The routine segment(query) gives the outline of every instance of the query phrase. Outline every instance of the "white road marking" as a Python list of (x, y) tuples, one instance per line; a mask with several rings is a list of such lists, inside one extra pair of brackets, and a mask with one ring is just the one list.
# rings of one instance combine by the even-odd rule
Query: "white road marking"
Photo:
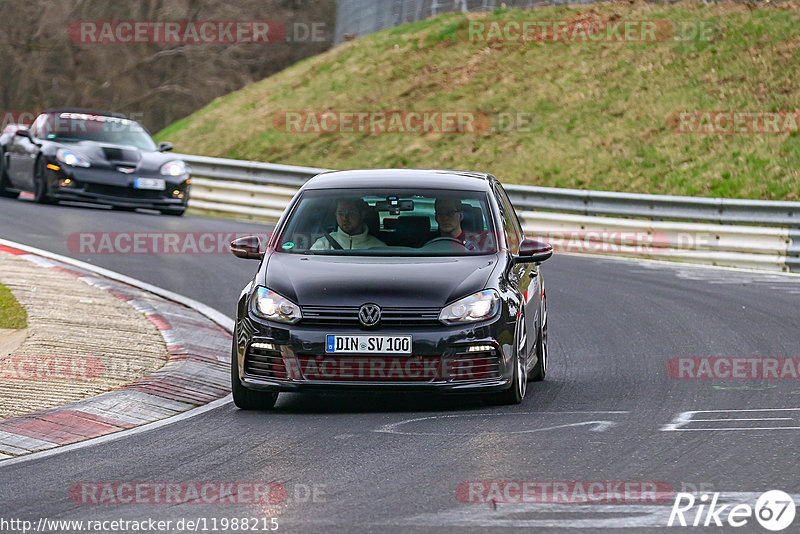
[[(43, 263), (53, 260), (79, 268), (99, 275), (149, 292), (197, 311), (229, 332), (233, 331), (234, 321), (229, 317), (208, 306), (197, 301), (133, 278), (71, 258), (12, 241), (0, 239), (0, 244), (35, 255), (25, 259)], [(232, 396), (229, 395), (205, 405), (187, 411), (180, 414), (134, 428), (79, 442), (8, 459), (0, 459), (0, 468), (47, 457), (127, 437), (152, 430), (197, 416), (232, 402)]]
[(724, 283), (726, 274), (737, 275), (743, 275), (748, 280), (766, 280), (770, 279), (783, 282), (800, 282), (800, 273), (781, 272), (703, 264), (697, 264), (645, 258), (623, 257), (599, 254), (591, 254), (558, 252), (559, 255), (568, 255), (573, 257), (594, 258), (611, 261), (634, 263), (649, 269), (660, 269), (678, 271), (688, 277), (694, 272), (701, 275), (705, 273), (712, 277), (716, 274), (720, 282)]
[[(738, 431), (755, 430), (759, 431), (768, 430), (800, 430), (800, 408), (768, 408), (766, 409), (740, 409), (718, 410), (702, 410), (682, 412), (675, 416), (671, 423), (662, 426), (661, 431)], [(797, 426), (763, 426), (733, 427), (715, 426), (699, 428), (685, 428), (693, 423), (728, 423), (736, 421), (768, 422), (773, 421), (788, 421), (796, 421)], [(734, 417), (721, 417), (710, 419), (695, 419), (695, 414), (733, 414)], [(754, 413), (759, 412), (764, 413), (764, 417), (741, 418), (735, 416)], [(777, 417), (787, 412), (796, 412), (798, 417)]]
[[(0, 244), (62, 263), (74, 266), (101, 276), (139, 288), (193, 309), (205, 316), (229, 332), (233, 332), (234, 321), (226, 315), (200, 302), (139, 280), (88, 263), (33, 247), (0, 238)], [(33, 261), (41, 261), (30, 258)]]
[[(407, 419), (384, 425), (372, 431), (378, 433), (385, 433), (401, 435), (426, 435), (430, 436), (443, 435), (476, 435), (475, 431), (461, 433), (444, 430), (440, 432), (423, 432), (398, 430), (400, 426), (416, 422), (451, 418), (474, 417), (488, 416), (492, 418), (499, 416), (534, 415), (595, 414), (627, 414), (627, 411), (568, 411), (564, 412), (516, 412), (495, 414), (478, 413), (456, 414), (450, 414), (417, 418)], [(618, 424), (614, 421), (596, 420), (563, 424), (524, 430), (478, 432), (478, 434), (521, 434), (581, 426), (593, 426), (589, 430), (595, 432), (602, 432)]]
[(188, 419), (228, 404), (232, 402), (232, 396), (229, 395), (210, 403), (174, 416), (137, 427), (67, 445), (62, 446), (13, 458), (0, 461), (0, 469), (13, 465), (64, 453), (71, 451), (101, 444), (153, 430)]

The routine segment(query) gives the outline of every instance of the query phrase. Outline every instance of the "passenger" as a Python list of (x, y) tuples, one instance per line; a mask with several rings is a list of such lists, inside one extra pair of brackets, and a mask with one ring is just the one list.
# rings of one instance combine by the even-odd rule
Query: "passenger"
[(464, 215), (461, 204), (458, 200), (451, 198), (437, 198), (435, 201), (435, 219), (438, 224), (438, 232), (440, 234), (433, 239), (444, 237), (454, 239), (463, 245), (467, 250), (474, 251), (478, 249), (475, 244), (467, 240), (461, 226)]
[(368, 208), (367, 203), (360, 199), (344, 199), (337, 201), (336, 218), (338, 227), (337, 231), (329, 233), (320, 238), (311, 246), (310, 250), (341, 250), (364, 249), (387, 246), (383, 242), (369, 233), (369, 229), (364, 222)]

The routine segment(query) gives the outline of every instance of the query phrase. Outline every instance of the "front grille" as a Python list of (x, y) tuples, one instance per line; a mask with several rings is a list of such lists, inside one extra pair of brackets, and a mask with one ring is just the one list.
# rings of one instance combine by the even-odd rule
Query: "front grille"
[(165, 197), (165, 191), (158, 191), (142, 189), (133, 189), (132, 187), (120, 186), (114, 186), (103, 184), (96, 184), (92, 183), (87, 185), (87, 192), (100, 195), (125, 198), (130, 197), (149, 199), (157, 199)]
[(448, 380), (457, 381), (488, 379), (495, 379), (501, 377), (501, 368), (499, 352), (496, 348), (488, 351), (468, 351), (466, 346), (456, 350), (455, 355), (444, 360), (444, 372)]
[[(442, 326), (438, 319), (440, 308), (382, 308), (380, 325), (385, 326)], [(360, 325), (358, 317), (359, 307), (303, 307), (301, 324), (322, 326), (329, 325), (335, 325), (356, 326)]]
[(287, 370), (281, 353), (277, 350), (261, 348), (250, 346), (246, 354), (244, 368), (245, 374), (265, 378), (270, 378), (287, 379)]

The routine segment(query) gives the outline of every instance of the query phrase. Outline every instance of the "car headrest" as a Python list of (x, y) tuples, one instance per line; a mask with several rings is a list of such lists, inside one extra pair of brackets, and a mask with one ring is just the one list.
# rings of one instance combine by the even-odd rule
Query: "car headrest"
[(466, 204), (462, 204), (461, 209), (464, 215), (461, 224), (462, 230), (466, 232), (483, 231), (484, 227), (482, 210), (478, 207), (474, 207)]
[(378, 212), (375, 207), (369, 206), (366, 213), (364, 221), (367, 227), (370, 234), (376, 236), (379, 234), (380, 228), (380, 221)]
[(417, 235), (428, 234), (430, 231), (430, 219), (426, 216), (401, 216), (397, 219), (395, 232), (402, 234), (419, 234)]

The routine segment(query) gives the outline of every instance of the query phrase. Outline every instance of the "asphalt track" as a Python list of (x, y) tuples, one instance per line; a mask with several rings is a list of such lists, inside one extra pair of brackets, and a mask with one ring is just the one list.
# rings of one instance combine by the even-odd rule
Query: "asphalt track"
[[(204, 519), (209, 530), (213, 518), (278, 517), (279, 532), (329, 532), (374, 531), (399, 532), (517, 530), (624, 532), (663, 532), (672, 504), (477, 504), (460, 502), (455, 491), (465, 481), (658, 481), (678, 491), (697, 488), (722, 493), (720, 500), (755, 503), (755, 496), (775, 488), (796, 496), (800, 493), (798, 454), (800, 423), (800, 380), (697, 380), (669, 378), (665, 364), (672, 357), (800, 357), (800, 278), (680, 265), (559, 254), (543, 266), (550, 314), (551, 358), (547, 381), (530, 385), (524, 403), (513, 407), (485, 406), (467, 399), (371, 394), (281, 395), (274, 412), (241, 412), (229, 403), (188, 420), (106, 443), (0, 468), (0, 518), (97, 520)], [(77, 232), (226, 232), (269, 231), (262, 225), (190, 216), (181, 218), (64, 206), (38, 206), (29, 202), (0, 199), (0, 237), (93, 263), (192, 298), (230, 314), (239, 291), (256, 270), (256, 264), (227, 255), (77, 255), (67, 248), (68, 235)], [(75, 482), (122, 482), (278, 481), (288, 489), (288, 500), (276, 505), (228, 505), (77, 504), (68, 492)], [(744, 528), (686, 527), (667, 531), (765, 532), (752, 517)], [(683, 417), (693, 421), (670, 428), (680, 413), (708, 411)], [(798, 532), (799, 519), (785, 532)], [(307, 498), (307, 490), (315, 488), (317, 498)]]

